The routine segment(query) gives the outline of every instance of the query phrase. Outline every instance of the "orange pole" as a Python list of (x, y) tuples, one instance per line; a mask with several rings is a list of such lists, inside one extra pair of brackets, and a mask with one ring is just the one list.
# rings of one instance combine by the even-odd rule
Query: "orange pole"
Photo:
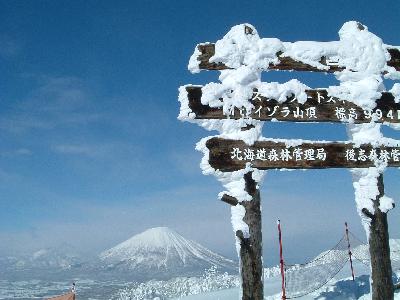
[(351, 247), (349, 237), (348, 231), (349, 233), (348, 226), (347, 222), (345, 222), (346, 233), (346, 237), (348, 244), (348, 254), (349, 254), (351, 270), (352, 276), (353, 281), (355, 281), (355, 278), (353, 265), (352, 256)]
[(282, 300), (286, 300), (287, 298), (286, 299), (285, 281), (285, 273), (284, 266), (283, 251), (282, 240), (282, 236), (280, 220), (277, 221), (278, 227), (279, 238), (280, 254), (280, 265), (282, 281)]

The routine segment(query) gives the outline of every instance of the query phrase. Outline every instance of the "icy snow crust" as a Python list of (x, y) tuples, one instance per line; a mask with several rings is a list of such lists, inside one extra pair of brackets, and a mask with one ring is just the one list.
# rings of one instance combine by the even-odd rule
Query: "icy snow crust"
[[(282, 42), (278, 39), (261, 39), (253, 26), (248, 24), (235, 25), (223, 38), (215, 43), (215, 55), (210, 58), (210, 62), (222, 63), (232, 69), (220, 70), (219, 83), (209, 83), (202, 88), (202, 104), (222, 108), (227, 117), (234, 107), (249, 112), (254, 108), (250, 101), (255, 88), (263, 96), (283, 102), (290, 96), (295, 96), (300, 103), (304, 103), (307, 99), (305, 91), (308, 87), (295, 79), (283, 84), (261, 82), (261, 72), (267, 70), (269, 65), (278, 63), (277, 52), (325, 71), (328, 67), (320, 63), (321, 56), (337, 61), (338, 66), (345, 69), (335, 74), (341, 85), (328, 87), (328, 95), (353, 102), (364, 109), (373, 109), (376, 105), (375, 101), (385, 89), (382, 76), (389, 79), (400, 79), (400, 72), (386, 65), (390, 55), (381, 39), (369, 31), (367, 27), (355, 21), (351, 21), (344, 24), (339, 32), (339, 41), (322, 43), (303, 41), (291, 43)], [(179, 91), (179, 100), (182, 104), (178, 119), (196, 123), (208, 130), (215, 130), (220, 133), (217, 137), (236, 140), (242, 140), (249, 145), (264, 139), (261, 135), (263, 122), (252, 118), (248, 115), (239, 120), (197, 120), (189, 107), (186, 89), (184, 85)], [(219, 195), (226, 193), (242, 201), (249, 201), (251, 197), (245, 190), (244, 174), (251, 172), (254, 179), (259, 185), (266, 171), (254, 170), (249, 163), (245, 169), (228, 173), (213, 169), (208, 162), (209, 152), (205, 144), (210, 137), (202, 139), (195, 148), (204, 154), (201, 165), (204, 174), (212, 174), (228, 189)], [(385, 170), (386, 165), (376, 159), (376, 168), (360, 169), (353, 169), (355, 196), (358, 210), (368, 233), (369, 219), (360, 211), (365, 207), (373, 213), (373, 201), (378, 196), (377, 179)], [(356, 125), (352, 124), (348, 125), (348, 132), (352, 142), (358, 145), (369, 143), (376, 145), (398, 145), (397, 141), (383, 138), (379, 125), (372, 120), (369, 124)], [(248, 226), (243, 220), (245, 211), (242, 205), (232, 206), (232, 222), (234, 231), (241, 230), (245, 236), (249, 234)], [(189, 70), (194, 73), (200, 72), (197, 47), (189, 62)], [(380, 210), (386, 212), (393, 207), (393, 200), (385, 196), (381, 200)], [(399, 102), (400, 85), (395, 83), (391, 91)], [(305, 141), (297, 140), (285, 142), (299, 144)], [(241, 130), (245, 127), (250, 130)], [(239, 240), (236, 245), (239, 249)]]

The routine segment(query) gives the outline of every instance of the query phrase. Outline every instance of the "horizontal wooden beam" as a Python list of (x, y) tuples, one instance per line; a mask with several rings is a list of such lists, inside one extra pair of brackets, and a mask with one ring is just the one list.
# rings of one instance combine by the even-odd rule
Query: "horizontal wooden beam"
[[(323, 65), (329, 67), (326, 69), (320, 69), (303, 62), (294, 59), (290, 57), (284, 56), (282, 52), (278, 52), (277, 57), (279, 61), (277, 64), (272, 64), (268, 66), (264, 66), (266, 70), (285, 70), (302, 71), (325, 72), (330, 73), (343, 71), (345, 69), (342, 67), (337, 66), (339, 65), (329, 63), (329, 58), (322, 56), (318, 62)], [(204, 44), (199, 44), (197, 47), (200, 53), (197, 58), (199, 62), (199, 68), (205, 70), (219, 70), (230, 69), (222, 63), (210, 62), (210, 58), (215, 54), (215, 44), (209, 43)], [(396, 48), (389, 48), (387, 49), (392, 58), (387, 62), (387, 65), (393, 67), (398, 71), (400, 71), (400, 50)]]
[(392, 167), (400, 167), (400, 147), (383, 147), (374, 148), (369, 144), (365, 144), (358, 147), (351, 143), (337, 142), (321, 143), (323, 142), (311, 143), (305, 143), (296, 146), (291, 142), (258, 141), (252, 146), (245, 145), (244, 141), (223, 139), (215, 137), (207, 141), (206, 146), (209, 150), (209, 163), (215, 169), (225, 172), (230, 172), (244, 169), (248, 162), (255, 168), (263, 170), (270, 169), (313, 169), (336, 168), (361, 168), (374, 167), (375, 158), (387, 162), (387, 166)]
[(230, 115), (224, 114), (222, 107), (212, 107), (201, 104), (202, 92), (202, 87), (198, 86), (187, 86), (186, 89), (189, 102), (189, 107), (196, 116), (196, 119), (235, 119), (240, 119), (244, 116), (259, 120), (266, 121), (276, 120), (281, 121), (304, 122), (348, 122), (351, 117), (353, 123), (367, 123), (371, 122), (372, 115), (376, 117), (376, 122), (400, 123), (400, 103), (396, 103), (392, 94), (387, 92), (383, 93), (380, 99), (376, 100), (376, 107), (371, 111), (365, 110), (351, 102), (328, 96), (328, 92), (324, 89), (310, 90), (305, 90), (308, 98), (304, 104), (299, 104), (297, 100), (290, 96), (284, 103), (278, 103), (275, 99), (270, 99), (258, 94), (255, 89), (252, 99), (248, 100), (253, 104), (254, 109), (248, 113), (237, 108)]
[(239, 202), (236, 198), (227, 194), (225, 194), (221, 197), (221, 201), (222, 201), (233, 206), (236, 206)]

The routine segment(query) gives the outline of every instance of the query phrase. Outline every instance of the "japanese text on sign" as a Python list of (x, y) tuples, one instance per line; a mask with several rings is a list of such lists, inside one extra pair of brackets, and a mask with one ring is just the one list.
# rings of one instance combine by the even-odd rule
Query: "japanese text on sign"
[[(262, 161), (313, 161), (317, 160), (324, 161), (327, 159), (327, 153), (324, 148), (312, 149), (305, 149), (298, 147), (291, 149), (270, 149), (262, 148), (258, 149), (246, 148), (242, 150), (235, 146), (230, 153), (233, 160), (246, 161), (253, 161), (257, 160)], [(400, 161), (400, 149), (391, 149), (390, 151), (383, 149), (372, 149), (368, 151), (360, 148), (355, 148), (353, 149), (347, 149), (345, 155), (346, 161), (373, 161), (377, 160), (387, 162), (391, 161), (396, 162)]]

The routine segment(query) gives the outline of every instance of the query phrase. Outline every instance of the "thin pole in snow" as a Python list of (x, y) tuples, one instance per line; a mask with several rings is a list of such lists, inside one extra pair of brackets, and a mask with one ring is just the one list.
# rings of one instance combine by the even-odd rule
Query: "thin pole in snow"
[(346, 237), (348, 244), (348, 254), (349, 254), (351, 270), (352, 276), (353, 281), (355, 281), (355, 278), (353, 265), (352, 256), (351, 247), (349, 237), (348, 231), (349, 233), (348, 226), (347, 222), (345, 222), (346, 233)]
[(282, 281), (282, 300), (285, 300), (286, 298), (285, 281), (285, 277), (284, 262), (283, 255), (282, 236), (280, 220), (277, 221), (279, 237), (280, 256), (280, 266)]

